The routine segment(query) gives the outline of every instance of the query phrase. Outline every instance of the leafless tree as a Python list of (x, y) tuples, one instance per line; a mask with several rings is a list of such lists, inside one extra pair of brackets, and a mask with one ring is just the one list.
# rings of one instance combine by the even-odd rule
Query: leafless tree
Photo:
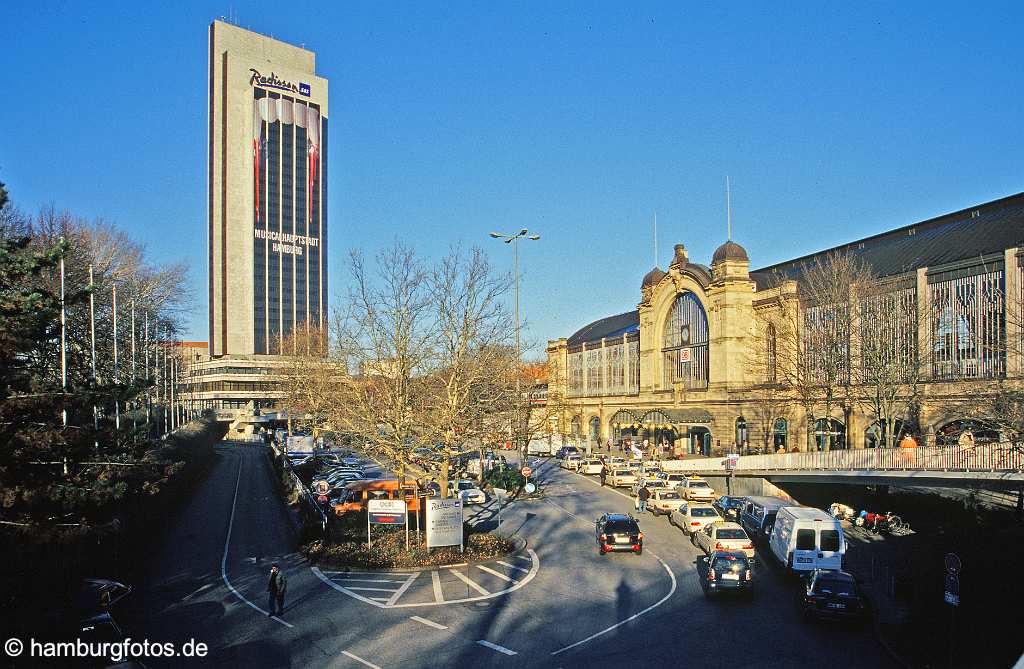
[(282, 343), (282, 349), (289, 352), (286, 365), (281, 371), (283, 389), (286, 393), (284, 402), (289, 414), (289, 421), (293, 420), (293, 415), (300, 426), (309, 429), (315, 442), (330, 424), (337, 407), (337, 397), (344, 384), (349, 382), (342, 359), (332, 347), (328, 329), (315, 324), (300, 324)]

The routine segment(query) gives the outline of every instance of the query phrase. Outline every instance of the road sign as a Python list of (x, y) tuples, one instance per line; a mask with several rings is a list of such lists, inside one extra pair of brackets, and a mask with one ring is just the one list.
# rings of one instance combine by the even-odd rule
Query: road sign
[(316, 491), (321, 495), (326, 495), (330, 490), (330, 484), (325, 480), (320, 480), (316, 482), (315, 487)]
[(529, 494), (531, 494), (535, 492), (536, 491), (536, 487), (532, 482), (528, 482), (524, 487), (525, 492)]
[(533, 472), (532, 468), (528, 466), (524, 466), (520, 471), (521, 475), (528, 478)]
[(953, 606), (958, 606), (960, 602), (959, 593), (959, 579), (958, 575), (952, 574), (947, 574), (945, 580), (945, 584), (944, 601)]
[(961, 572), (962, 564), (960, 558), (954, 553), (948, 553), (945, 557), (945, 566), (948, 574), (953, 575), (957, 575)]
[(372, 499), (368, 501), (368, 509), (369, 523), (373, 524), (394, 525), (404, 525), (406, 521), (406, 503), (402, 500)]
[(463, 540), (463, 504), (460, 498), (448, 499), (432, 498), (426, 500), (426, 538), (428, 547), (457, 545), (462, 546)]

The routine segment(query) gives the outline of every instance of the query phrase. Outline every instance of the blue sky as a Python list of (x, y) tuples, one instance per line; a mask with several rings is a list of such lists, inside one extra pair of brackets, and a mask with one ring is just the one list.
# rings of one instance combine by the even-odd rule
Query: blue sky
[(315, 50), (319, 74), (330, 79), (331, 290), (336, 305), (346, 289), (345, 258), (349, 247), (374, 252), (398, 236), (434, 258), (454, 243), (491, 245), (495, 262), (510, 267), (510, 250), (485, 236), (526, 227), (544, 237), (523, 247), (523, 308), (534, 344), (568, 334), (593, 319), (635, 307), (642, 275), (653, 265), (651, 217), (657, 210), (661, 267), (667, 266), (673, 243), (686, 243), (692, 260), (706, 263), (725, 236), (724, 175), (732, 179), (733, 235), (758, 267), (1024, 189), (1024, 72), (1020, 47), (1023, 3), (675, 3), (304, 3), (231, 2), (222, 3), (11, 3), (0, 24), (7, 101), (0, 106), (0, 177), (18, 204), (31, 212), (45, 203), (114, 222), (145, 242), (154, 258), (190, 262), (195, 308), (190, 337), (206, 340), (206, 25), (231, 11), (239, 25)]

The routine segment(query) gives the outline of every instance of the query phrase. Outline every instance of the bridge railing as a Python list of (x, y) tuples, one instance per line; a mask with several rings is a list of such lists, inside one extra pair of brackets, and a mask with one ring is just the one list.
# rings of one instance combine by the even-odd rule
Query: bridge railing
[[(984, 472), (1004, 471), (1015, 472), (1024, 471), (1024, 448), (1009, 442), (979, 445), (972, 448), (950, 447), (833, 450), (826, 452), (802, 452), (782, 454), (740, 456), (735, 470), (834, 470), (910, 470)], [(685, 460), (685, 468), (695, 471), (725, 471), (724, 458), (703, 459)]]

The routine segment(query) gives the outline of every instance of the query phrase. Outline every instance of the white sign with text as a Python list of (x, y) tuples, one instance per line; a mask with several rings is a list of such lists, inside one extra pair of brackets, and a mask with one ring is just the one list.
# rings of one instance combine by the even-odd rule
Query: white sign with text
[(448, 499), (432, 498), (426, 500), (426, 535), (427, 547), (462, 545), (463, 541), (463, 503), (461, 499)]

